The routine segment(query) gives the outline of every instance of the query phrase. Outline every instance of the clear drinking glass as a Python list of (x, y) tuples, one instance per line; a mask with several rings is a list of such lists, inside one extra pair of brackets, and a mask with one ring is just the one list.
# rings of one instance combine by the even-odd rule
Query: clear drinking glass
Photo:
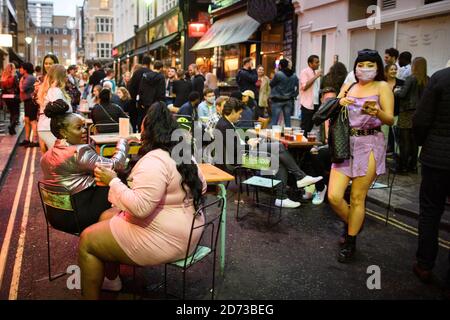
[[(96, 164), (97, 167), (101, 167), (112, 170), (113, 168), (113, 163), (110, 161), (109, 161), (102, 159), (98, 159), (95, 164)], [(96, 182), (97, 186), (107, 186), (103, 183), (98, 181)]]

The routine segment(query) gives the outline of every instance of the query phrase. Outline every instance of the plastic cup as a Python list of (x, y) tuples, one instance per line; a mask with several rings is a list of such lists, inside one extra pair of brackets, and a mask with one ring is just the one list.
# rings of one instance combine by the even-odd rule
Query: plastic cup
[(313, 132), (309, 132), (311, 133), (308, 133), (308, 142), (316, 142), (317, 134)]
[(273, 138), (276, 139), (281, 139), (281, 136), (282, 130), (281, 126), (273, 126), (272, 129)]
[[(97, 160), (95, 164), (96, 164), (97, 167), (101, 167), (112, 170), (113, 168), (113, 163), (110, 161), (106, 161), (102, 159), (98, 159), (100, 160)], [(98, 186), (107, 186), (104, 183), (97, 181), (96, 184)]]
[(295, 140), (298, 142), (302, 142), (303, 140), (304, 130), (295, 130), (294, 132)]
[(255, 124), (254, 128), (256, 133), (259, 134), (261, 129), (261, 123), (255, 123)]

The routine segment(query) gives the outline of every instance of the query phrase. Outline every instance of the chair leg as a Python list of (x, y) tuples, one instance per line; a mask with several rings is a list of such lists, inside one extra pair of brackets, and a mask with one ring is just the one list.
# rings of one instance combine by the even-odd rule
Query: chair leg
[[(387, 225), (389, 220), (389, 216), (391, 204), (392, 191), (394, 182), (396, 175), (394, 174), (396, 173), (392, 174), (392, 180), (390, 182), (390, 188), (388, 202), (386, 214), (385, 225)], [(388, 182), (389, 184), (389, 179)]]
[(164, 269), (164, 291), (165, 297), (167, 300), (167, 264), (165, 264)]
[(216, 248), (214, 248), (213, 261), (213, 267), (212, 274), (213, 272), (212, 279), (211, 299), (214, 300), (215, 290), (215, 278), (216, 260)]
[[(239, 219), (239, 213), (240, 203), (241, 197), (241, 193), (239, 190), (238, 194), (238, 198), (237, 205), (236, 215), (235, 218), (237, 222)], [(241, 189), (241, 185), (240, 183), (240, 187)]]
[(186, 274), (187, 270), (186, 269), (182, 271), (183, 275), (183, 283), (182, 300), (185, 300), (185, 296), (186, 282)]
[(52, 276), (51, 269), (51, 255), (50, 236), (50, 229), (47, 221), (46, 225), (47, 229), (47, 249), (48, 257), (47, 255), (48, 269), (48, 275), (49, 281), (52, 281), (57, 279), (67, 274), (66, 272), (63, 272), (54, 276)]

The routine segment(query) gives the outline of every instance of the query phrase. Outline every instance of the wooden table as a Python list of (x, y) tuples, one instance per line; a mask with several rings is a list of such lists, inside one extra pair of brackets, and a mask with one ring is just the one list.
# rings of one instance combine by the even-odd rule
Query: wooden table
[[(113, 155), (115, 151), (115, 147), (117, 143), (121, 138), (118, 133), (105, 133), (103, 134), (91, 135), (90, 138), (95, 144), (97, 153), (105, 157)], [(140, 145), (131, 145), (129, 151), (129, 155), (133, 155), (137, 154), (140, 148)], [(140, 133), (129, 135), (134, 137), (140, 141)]]
[(234, 176), (229, 174), (213, 165), (204, 163), (198, 165), (205, 179), (208, 184), (217, 184), (222, 191), (224, 195), (224, 200), (222, 216), (221, 225), (221, 237), (220, 244), (221, 248), (220, 255), (220, 267), (222, 276), (224, 272), (225, 262), (226, 232), (226, 214), (227, 206), (226, 189), (222, 182), (234, 181)]
[(257, 134), (255, 130), (254, 129), (250, 129), (246, 131), (253, 135), (262, 137), (267, 139), (268, 138), (275, 140), (277, 140), (281, 143), (287, 148), (313, 148), (311, 147), (322, 145), (322, 143), (318, 141), (312, 142), (306, 141), (306, 140), (299, 142), (300, 141), (295, 141), (287, 140), (283, 137), (282, 137), (278, 139), (273, 137), (274, 136), (269, 135), (267, 131), (263, 129)]

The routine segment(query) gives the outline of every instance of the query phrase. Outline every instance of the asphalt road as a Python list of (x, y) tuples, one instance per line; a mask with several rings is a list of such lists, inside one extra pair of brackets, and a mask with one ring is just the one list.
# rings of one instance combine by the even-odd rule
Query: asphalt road
[[(417, 243), (416, 229), (417, 221), (396, 216), (391, 224), (386, 226), (379, 216), (377, 207), (372, 207), (367, 217), (364, 230), (358, 238), (356, 260), (350, 264), (337, 263), (338, 239), (341, 228), (340, 222), (326, 204), (317, 207), (305, 202), (300, 209), (284, 211), (282, 222), (269, 229), (266, 224), (266, 212), (253, 208), (247, 201), (244, 205), (248, 215), (239, 223), (234, 220), (234, 188), (229, 193), (225, 277), (217, 276), (216, 291), (218, 299), (230, 300), (239, 299), (287, 300), (308, 299), (320, 300), (337, 299), (421, 299), (442, 299), (440, 288), (444, 281), (448, 266), (449, 235), (444, 233), (434, 274), (436, 279), (433, 285), (423, 285), (411, 272)], [(69, 289), (67, 283), (72, 283), (68, 275), (49, 283), (47, 276), (47, 253), (45, 220), (37, 189), (40, 173), (38, 149), (19, 148), (12, 161), (9, 173), (0, 189), (0, 241), (1, 245), (0, 264), (0, 299), (80, 299), (79, 289)], [(146, 299), (161, 299), (165, 297), (161, 290), (151, 291), (163, 278), (163, 270), (161, 266), (137, 269), (135, 282), (132, 276), (132, 269), (124, 266), (121, 271), (124, 287), (121, 293), (104, 293), (103, 299), (133, 299), (133, 292)], [(64, 271), (72, 266), (76, 266), (78, 238), (56, 231), (51, 231), (52, 267), (56, 271)], [(187, 299), (208, 299), (211, 276), (211, 265), (206, 262), (193, 267), (188, 274), (188, 286)], [(169, 292), (179, 293), (182, 276), (172, 269), (169, 278)], [(379, 277), (373, 278), (375, 272)]]

